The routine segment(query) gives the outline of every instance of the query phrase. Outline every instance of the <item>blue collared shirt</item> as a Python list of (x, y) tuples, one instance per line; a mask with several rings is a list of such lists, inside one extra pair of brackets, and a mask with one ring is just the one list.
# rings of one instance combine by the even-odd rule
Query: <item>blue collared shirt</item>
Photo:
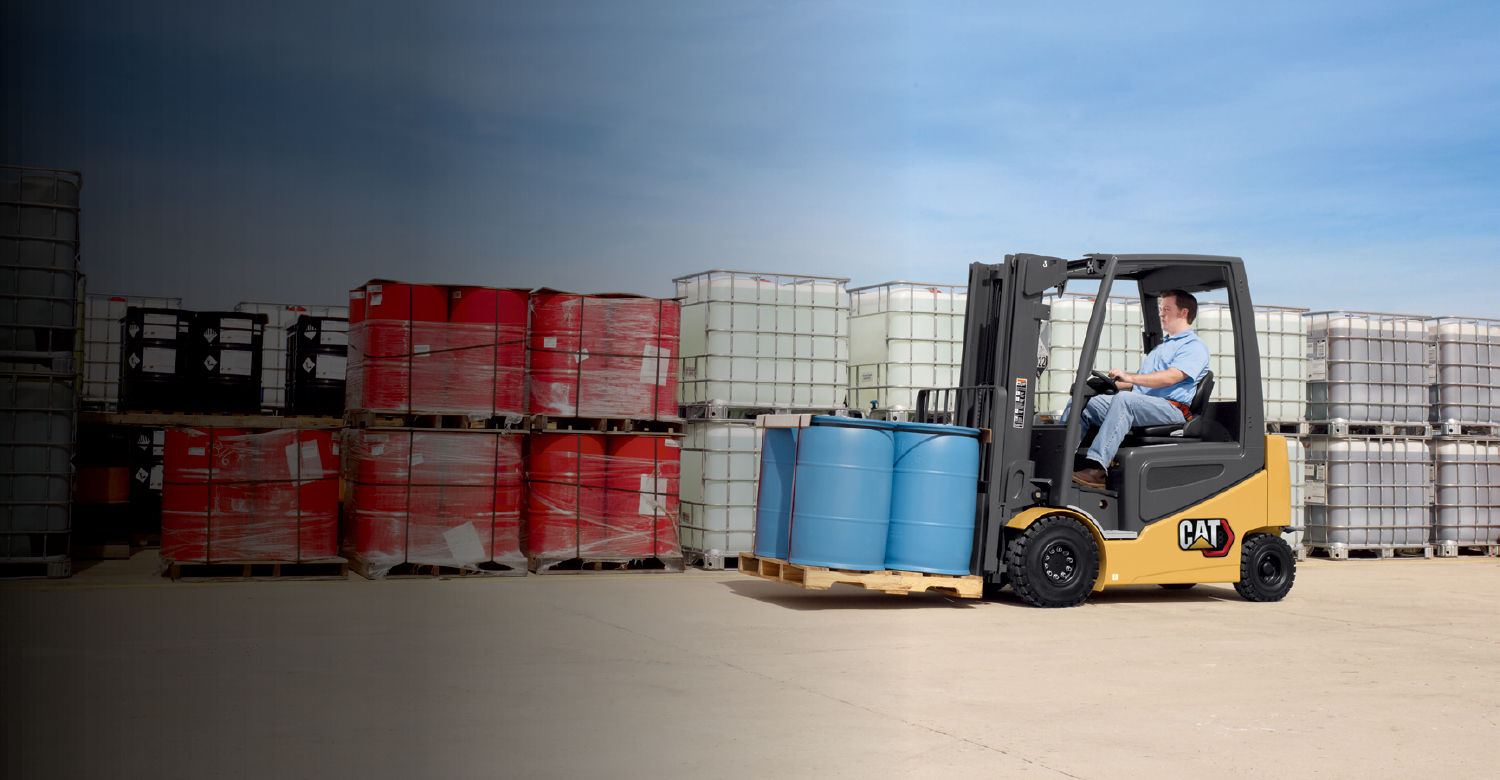
[(1210, 356), (1205, 343), (1189, 328), (1174, 336), (1167, 338), (1147, 356), (1136, 373), (1145, 374), (1177, 367), (1188, 377), (1179, 383), (1160, 388), (1148, 388), (1136, 384), (1134, 390), (1145, 394), (1169, 399), (1184, 404), (1190, 404), (1197, 385), (1208, 369)]

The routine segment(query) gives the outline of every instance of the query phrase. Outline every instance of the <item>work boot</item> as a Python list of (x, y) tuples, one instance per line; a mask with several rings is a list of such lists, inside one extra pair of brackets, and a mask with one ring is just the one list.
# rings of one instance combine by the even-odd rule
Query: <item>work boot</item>
[(1101, 467), (1091, 467), (1078, 471), (1073, 474), (1073, 481), (1086, 486), (1097, 488), (1104, 488), (1107, 474), (1105, 470)]

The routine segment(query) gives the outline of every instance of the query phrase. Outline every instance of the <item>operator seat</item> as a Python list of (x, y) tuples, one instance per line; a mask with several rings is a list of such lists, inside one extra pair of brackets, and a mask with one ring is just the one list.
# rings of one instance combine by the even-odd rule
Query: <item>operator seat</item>
[(1231, 441), (1227, 431), (1218, 422), (1203, 416), (1214, 385), (1213, 371), (1206, 371), (1203, 378), (1198, 382), (1194, 395), (1189, 405), (1190, 419), (1184, 423), (1133, 427), (1119, 446), (1123, 447), (1210, 441)]

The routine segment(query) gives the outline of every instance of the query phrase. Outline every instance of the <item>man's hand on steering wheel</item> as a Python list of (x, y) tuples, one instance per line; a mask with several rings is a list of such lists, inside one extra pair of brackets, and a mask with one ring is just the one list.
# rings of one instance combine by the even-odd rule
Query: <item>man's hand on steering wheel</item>
[(1099, 394), (1106, 395), (1117, 394), (1120, 390), (1116, 383), (1115, 378), (1108, 374), (1095, 370), (1090, 370), (1091, 377), (1087, 383)]

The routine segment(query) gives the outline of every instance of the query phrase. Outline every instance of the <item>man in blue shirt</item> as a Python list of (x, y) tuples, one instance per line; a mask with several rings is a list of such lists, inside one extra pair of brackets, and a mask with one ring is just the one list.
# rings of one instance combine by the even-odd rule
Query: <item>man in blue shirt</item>
[(1209, 369), (1209, 353), (1205, 343), (1190, 329), (1199, 308), (1196, 299), (1185, 291), (1173, 289), (1160, 294), (1159, 301), (1160, 320), (1166, 339), (1146, 357), (1136, 374), (1112, 367), (1108, 373), (1121, 392), (1114, 395), (1099, 395), (1090, 399), (1081, 415), (1084, 430), (1094, 426), (1100, 429), (1087, 453), (1090, 464), (1073, 475), (1074, 482), (1093, 487), (1103, 487), (1106, 480), (1106, 467), (1112, 462), (1121, 442), (1133, 426), (1183, 423), (1198, 383)]

